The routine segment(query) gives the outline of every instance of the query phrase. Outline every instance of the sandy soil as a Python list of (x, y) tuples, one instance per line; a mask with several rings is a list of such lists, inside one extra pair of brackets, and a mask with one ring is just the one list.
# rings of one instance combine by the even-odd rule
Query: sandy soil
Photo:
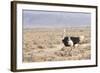
[(76, 47), (65, 47), (63, 43), (62, 42), (63, 34), (63, 30), (62, 28), (58, 29), (52, 29), (54, 28), (50, 29), (51, 28), (47, 29), (38, 28), (28, 29), (23, 29), (23, 62), (35, 62), (50, 61), (56, 61), (71, 60), (84, 60), (91, 59), (91, 52), (90, 37), (91, 37), (90, 28), (88, 27), (84, 28), (66, 28), (66, 36), (77, 36), (84, 35), (85, 37), (84, 41), (80, 42), (80, 44)]

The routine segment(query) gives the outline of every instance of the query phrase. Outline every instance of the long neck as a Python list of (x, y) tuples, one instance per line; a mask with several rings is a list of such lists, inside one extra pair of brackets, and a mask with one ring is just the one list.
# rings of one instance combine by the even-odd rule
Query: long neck
[(66, 35), (66, 30), (64, 28), (63, 33), (63, 39)]
[(69, 38), (68, 36), (68, 40), (71, 40), (70, 36)]

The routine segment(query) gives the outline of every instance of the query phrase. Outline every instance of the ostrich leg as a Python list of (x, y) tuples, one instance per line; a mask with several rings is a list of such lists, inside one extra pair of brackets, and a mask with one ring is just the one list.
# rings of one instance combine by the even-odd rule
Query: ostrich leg
[(74, 46), (70, 47), (70, 50), (68, 52), (70, 53), (67, 55), (72, 56), (72, 52), (71, 54), (73, 47)]

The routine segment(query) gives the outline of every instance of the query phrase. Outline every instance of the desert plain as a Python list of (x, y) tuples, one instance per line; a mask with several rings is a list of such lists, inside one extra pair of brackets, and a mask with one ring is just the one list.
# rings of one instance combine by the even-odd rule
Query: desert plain
[[(73, 60), (86, 60), (91, 59), (91, 31), (90, 27), (70, 27), (68, 28), (23, 28), (23, 38), (22, 36), (23, 42), (22, 41), (23, 46), (22, 50), (23, 59), (22, 57), (23, 61), (23, 62), (27, 63), (32, 62), (38, 62), (53, 61), (58, 61)], [(80, 44), (76, 47), (68, 47), (64, 46), (63, 42), (62, 44), (63, 34), (64, 34), (63, 29), (66, 29), (66, 31), (65, 35), (68, 36), (78, 36), (76, 37), (83, 35), (85, 37), (83, 41), (79, 43)]]

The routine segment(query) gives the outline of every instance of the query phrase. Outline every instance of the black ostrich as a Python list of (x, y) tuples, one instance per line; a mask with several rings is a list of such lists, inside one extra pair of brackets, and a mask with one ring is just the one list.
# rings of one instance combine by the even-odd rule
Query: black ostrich
[(64, 46), (68, 47), (66, 46), (72, 46), (70, 47), (74, 46), (73, 47), (77, 46), (80, 42), (81, 41), (85, 40), (84, 39), (84, 36), (75, 37), (71, 36), (71, 37), (65, 35), (66, 31), (64, 28), (64, 33), (62, 41), (64, 45)]

